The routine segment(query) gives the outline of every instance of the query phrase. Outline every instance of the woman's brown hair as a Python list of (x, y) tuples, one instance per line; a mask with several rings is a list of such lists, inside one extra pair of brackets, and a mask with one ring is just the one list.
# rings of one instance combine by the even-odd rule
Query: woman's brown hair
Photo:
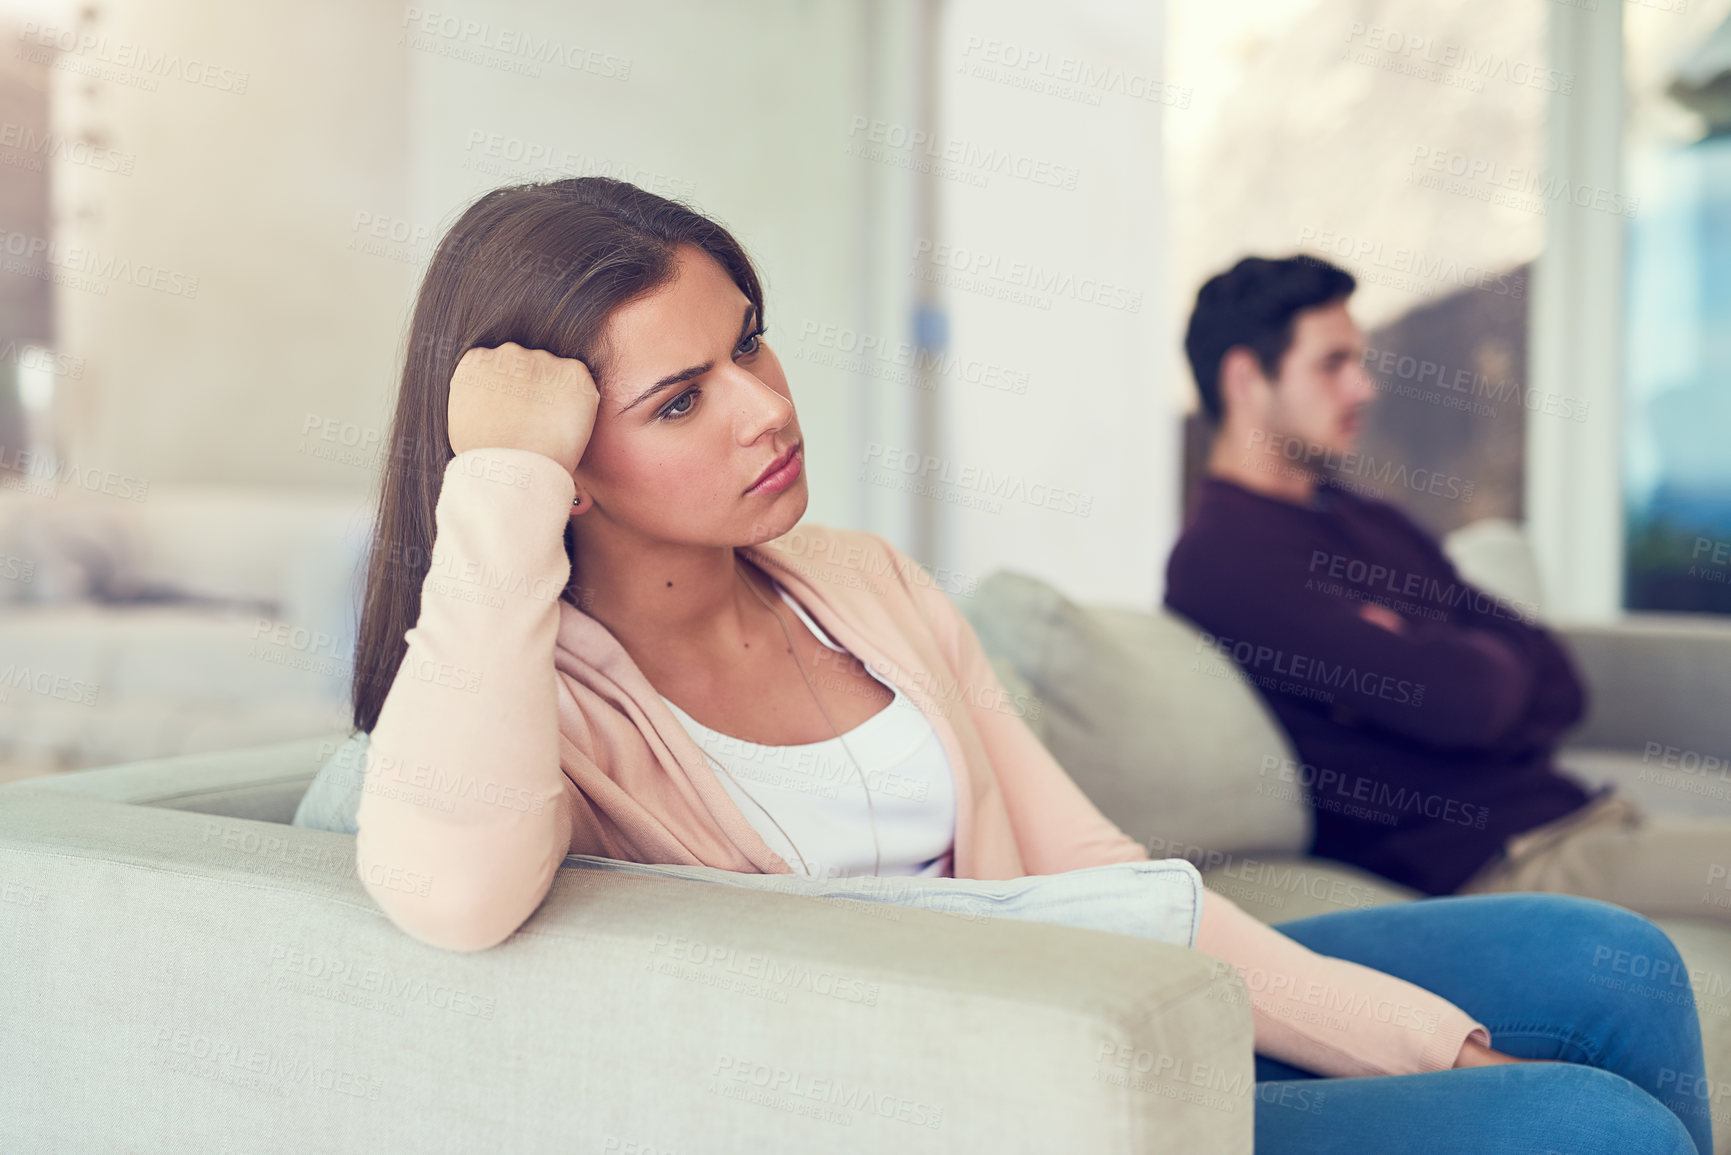
[[(421, 284), (408, 333), (407, 349), (369, 554), (355, 650), (351, 695), (354, 728), (370, 733), (407, 649), (406, 633), (418, 621), (422, 586), (431, 564), (436, 507), (446, 465), (453, 457), (447, 427), (449, 383), (460, 357), (472, 347), (492, 348), (507, 342), (584, 361), (599, 380), (599, 338), (614, 310), (668, 283), (676, 273), (676, 246), (693, 244), (717, 260), (763, 318), (761, 284), (744, 250), (725, 228), (684, 205), (612, 178), (584, 177), (495, 189), (472, 204), (441, 239)], [(568, 521), (563, 540), (575, 572), (574, 533)], [(561, 600), (574, 599), (569, 583)]]

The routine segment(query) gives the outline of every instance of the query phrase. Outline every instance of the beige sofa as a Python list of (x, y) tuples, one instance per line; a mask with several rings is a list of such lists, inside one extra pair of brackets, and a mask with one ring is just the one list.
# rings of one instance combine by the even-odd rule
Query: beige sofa
[[(0, 1150), (84, 1152), (475, 1150), (622, 1152), (1250, 1152), (1254, 1103), (1249, 1014), (1241, 984), (1180, 947), (1068, 928), (952, 917), (672, 881), (565, 870), (526, 927), (492, 951), (458, 955), (422, 945), (392, 928), (354, 876), (353, 837), (286, 826), (311, 779), (346, 737), (341, 731), (303, 741), (79, 771), (0, 788), (0, 1019), (23, 1044), (0, 1049)], [(1365, 874), (1307, 858), (1309, 812), (1296, 796), (1266, 789), (1265, 760), (1291, 754), (1254, 693), (1234, 670), (1209, 664), (1196, 631), (1169, 615), (1077, 606), (1037, 579), (1001, 571), (957, 603), (976, 625), (1015, 701), (1038, 702), (1027, 719), (1104, 811), (1158, 856), (1192, 857), (1211, 885), (1270, 922), (1410, 896)], [(1639, 775), (1644, 745), (1661, 736), (1721, 751), (1725, 635), (1659, 625), (1569, 631), (1601, 704), (1578, 738), (1604, 774)], [(1703, 986), (1731, 973), (1731, 933), (1703, 920), (1664, 920)], [(1731, 1080), (1725, 987), (1701, 997), (1710, 1077)], [(1731, 1126), (1718, 1127), (1719, 1152), (1731, 1152)]]
[(1255, 1089), (1245, 987), (1184, 947), (1102, 932), (582, 870), (561, 870), (546, 900), (521, 930), (489, 952), (451, 953), (412, 940), (389, 923), (354, 876), (354, 838), (287, 825), (308, 784), (345, 735), (62, 774), (0, 786), (0, 1024), (0, 1151), (37, 1153), (498, 1151), (662, 1155), (722, 1152), (1250, 1153)]

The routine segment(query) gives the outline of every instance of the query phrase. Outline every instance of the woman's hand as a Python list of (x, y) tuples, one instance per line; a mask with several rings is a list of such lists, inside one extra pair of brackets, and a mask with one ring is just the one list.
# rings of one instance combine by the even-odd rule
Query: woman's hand
[(546, 455), (574, 474), (593, 430), (600, 399), (597, 388), (584, 362), (509, 342), (494, 348), (472, 348), (463, 354), (451, 378), (448, 407), (449, 440), (454, 454), (485, 447), (526, 449)]
[(1502, 1053), (1469, 1038), (1464, 1044), (1453, 1066), (1457, 1068), (1546, 1061), (1540, 1060), (1522, 1059)]

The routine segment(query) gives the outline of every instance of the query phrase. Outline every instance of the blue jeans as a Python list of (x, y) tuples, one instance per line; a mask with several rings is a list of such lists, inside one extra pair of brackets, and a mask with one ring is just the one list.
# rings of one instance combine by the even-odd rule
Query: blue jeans
[(1489, 1028), (1493, 1048), (1519, 1058), (1561, 1060), (1384, 1077), (1325, 1079), (1258, 1055), (1255, 1148), (1259, 1155), (1299, 1155), (1418, 1152), (1428, 1155), (1712, 1155), (1711, 1124), (1698, 1015), (1686, 968), (1668, 937), (1652, 922), (1623, 908), (1590, 899), (1543, 894), (1442, 897), (1280, 923), (1278, 930), (1320, 954), (1343, 958), (1401, 977), (1453, 1002)]

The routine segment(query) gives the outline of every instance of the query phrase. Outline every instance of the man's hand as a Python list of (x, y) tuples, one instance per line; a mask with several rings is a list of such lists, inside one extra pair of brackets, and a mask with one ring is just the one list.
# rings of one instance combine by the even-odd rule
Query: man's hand
[(1359, 617), (1373, 624), (1398, 635), (1405, 633), (1405, 621), (1399, 614), (1377, 603), (1365, 602), (1359, 608)]

